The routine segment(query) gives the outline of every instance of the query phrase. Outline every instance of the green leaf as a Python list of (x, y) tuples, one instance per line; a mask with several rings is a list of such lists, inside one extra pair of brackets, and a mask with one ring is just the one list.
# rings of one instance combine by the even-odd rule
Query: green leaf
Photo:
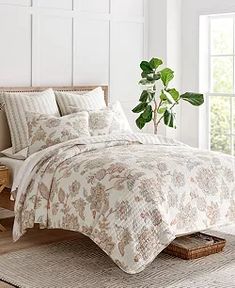
[(144, 85), (152, 85), (156, 82), (154, 80), (150, 81), (146, 79), (141, 79), (139, 82), (139, 84)]
[(142, 102), (146, 102), (148, 100), (149, 96), (149, 92), (145, 90), (144, 90), (141, 95), (139, 101)]
[(171, 94), (166, 91), (167, 90), (162, 90), (160, 97), (160, 98), (162, 101), (166, 101), (170, 104), (174, 104), (175, 102), (175, 101), (171, 95)]
[(153, 79), (157, 81), (158, 80), (161, 78), (161, 74), (159, 73), (157, 73), (153, 75)]
[(150, 62), (144, 61), (142, 61), (140, 65), (140, 69), (141, 68), (143, 72), (148, 73), (153, 73), (153, 71), (149, 63)]
[(159, 113), (157, 114), (161, 114), (165, 113), (165, 112), (167, 108), (168, 107), (160, 106), (162, 107), (159, 107), (157, 112)]
[(159, 66), (163, 64), (163, 61), (160, 59), (156, 58), (152, 58), (149, 63), (151, 68), (153, 69), (157, 69)]
[(166, 91), (164, 91), (164, 96), (165, 94), (166, 100), (167, 100), (169, 104), (174, 104), (175, 102), (174, 98), (171, 96), (171, 94)]
[(159, 106), (157, 111), (159, 114), (163, 114), (168, 108), (169, 111), (172, 106), (172, 104), (168, 104), (170, 103), (166, 100), (167, 101), (162, 101), (160, 106)]
[(147, 79), (142, 79), (138, 82), (140, 83), (138, 84), (145, 85), (148, 83)]
[(166, 101), (167, 99), (167, 98), (163, 90), (161, 92), (160, 98), (162, 101)]
[(136, 106), (136, 107), (131, 111), (135, 113), (139, 113), (143, 111), (144, 109), (145, 111), (145, 107), (146, 108), (148, 104), (146, 102), (142, 102)]
[(139, 129), (141, 129), (145, 126), (146, 122), (146, 120), (140, 115), (136, 120), (136, 124)]
[(169, 109), (165, 111), (164, 114), (164, 124), (168, 126), (168, 127), (175, 128), (176, 128), (175, 114), (171, 109), (170, 111)]
[(176, 102), (180, 99), (180, 95), (178, 91), (174, 88), (170, 89), (168, 89), (167, 92), (171, 95), (175, 102)]
[(147, 102), (147, 101), (151, 102), (153, 99), (155, 95), (155, 92), (151, 92), (146, 90), (144, 90), (141, 95), (139, 101), (142, 102)]
[(153, 75), (152, 74), (148, 74), (150, 75), (146, 75), (148, 76), (146, 77), (148, 81), (152, 81), (150, 82), (154, 81)]
[(161, 79), (165, 87), (167, 87), (169, 83), (174, 77), (174, 71), (170, 70), (172, 69), (166, 68), (160, 71)]
[(142, 78), (146, 78), (148, 74), (149, 73), (143, 72), (142, 71), (141, 76)]
[(204, 95), (202, 94), (190, 92), (188, 92), (184, 93), (184, 94), (180, 96), (180, 98), (186, 101), (195, 106), (199, 106), (203, 104), (204, 102)]
[(151, 121), (152, 119), (152, 115), (153, 111), (152, 110), (152, 106), (150, 105), (149, 104), (141, 115), (141, 117), (145, 119), (146, 123)]

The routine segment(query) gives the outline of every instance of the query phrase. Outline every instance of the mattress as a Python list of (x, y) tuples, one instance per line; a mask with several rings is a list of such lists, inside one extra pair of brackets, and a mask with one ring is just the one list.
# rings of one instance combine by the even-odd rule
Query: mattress
[(13, 181), (17, 175), (17, 174), (19, 171), (24, 162), (24, 160), (19, 160), (11, 158), (5, 157), (0, 157), (0, 163), (7, 166), (11, 171), (11, 177), (10, 181), (9, 188), (11, 188)]

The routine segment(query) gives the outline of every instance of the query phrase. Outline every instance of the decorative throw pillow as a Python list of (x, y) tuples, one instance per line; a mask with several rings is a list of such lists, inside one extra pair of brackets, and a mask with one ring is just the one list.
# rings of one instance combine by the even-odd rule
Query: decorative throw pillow
[(62, 117), (57, 117), (28, 112), (27, 115), (28, 130), (29, 136), (29, 143), (28, 156), (36, 152), (44, 149), (51, 146), (73, 139), (81, 137), (85, 137), (90, 136), (88, 124), (88, 112), (84, 111)]
[(96, 110), (101, 109), (106, 107), (106, 104), (104, 98), (104, 92), (101, 87), (98, 87), (90, 92), (83, 94), (74, 93), (70, 92), (63, 92), (55, 91), (57, 102), (59, 106), (62, 115), (66, 115), (72, 113), (70, 106), (77, 107), (81, 110), (79, 111), (86, 110)]
[(11, 136), (12, 146), (12, 152), (15, 153), (27, 147), (28, 145), (28, 131), (26, 117), (26, 111), (46, 114), (55, 116), (59, 116), (59, 112), (54, 93), (52, 89), (49, 89), (41, 92), (31, 93), (8, 93), (4, 92), (2, 95), (3, 100), (5, 104), (5, 109), (9, 126)]
[(112, 124), (114, 115), (112, 111), (101, 110), (99, 111), (93, 111), (89, 112), (89, 125), (90, 133), (93, 137), (94, 136), (109, 134), (110, 129)]
[(120, 102), (118, 101), (117, 101), (112, 104), (110, 104), (108, 108), (112, 111), (114, 112), (114, 116), (113, 121), (111, 127), (110, 133), (114, 133), (119, 132), (117, 133), (130, 132), (131, 134), (132, 130), (125, 114), (122, 107)]
[[(113, 104), (111, 104), (107, 107), (106, 108), (94, 111), (92, 110), (88, 111), (89, 113), (89, 126), (91, 135), (101, 135), (115, 133), (120, 133), (129, 132), (131, 133), (132, 131), (129, 124), (124, 112), (119, 101), (117, 101)], [(75, 113), (81, 111), (80, 108), (76, 107), (69, 106), (71, 113)], [(104, 128), (97, 130), (98, 125), (99, 126)]]
[[(102, 110), (92, 111), (88, 111), (89, 115), (89, 129), (91, 136), (95, 136), (108, 134), (110, 133), (110, 129), (113, 121), (114, 113), (110, 110), (104, 110), (100, 109)], [(76, 113), (81, 112), (79, 108), (70, 106), (71, 111), (72, 113)]]

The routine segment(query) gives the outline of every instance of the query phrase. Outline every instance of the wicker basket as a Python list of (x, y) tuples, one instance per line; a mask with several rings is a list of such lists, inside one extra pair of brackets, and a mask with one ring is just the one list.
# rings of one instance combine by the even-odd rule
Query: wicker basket
[(225, 246), (227, 240), (219, 238), (215, 236), (209, 235), (202, 233), (196, 233), (191, 235), (187, 236), (180, 237), (174, 240), (164, 251), (166, 253), (170, 255), (178, 257), (185, 260), (190, 260), (199, 258), (207, 256), (211, 254), (217, 253), (222, 251)]
[(9, 179), (9, 172), (8, 168), (2, 165), (0, 165), (0, 185), (8, 185)]

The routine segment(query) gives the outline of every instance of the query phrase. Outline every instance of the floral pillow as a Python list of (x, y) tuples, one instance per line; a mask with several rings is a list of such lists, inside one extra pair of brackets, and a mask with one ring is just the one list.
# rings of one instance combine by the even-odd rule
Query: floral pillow
[(69, 140), (81, 137), (85, 137), (90, 136), (89, 130), (89, 126), (88, 122), (89, 116), (88, 112), (84, 111), (80, 112), (64, 116), (65, 117), (57, 117), (41, 114), (29, 112), (26, 113), (26, 117), (28, 126), (29, 140), (29, 144), (28, 155), (30, 155), (46, 148)]
[[(132, 132), (130, 126), (119, 101), (118, 101), (113, 104), (111, 104), (107, 107), (103, 109), (97, 110), (92, 110), (88, 111), (89, 113), (89, 126), (91, 135), (101, 135), (115, 133)], [(70, 106), (70, 111), (73, 113), (81, 111), (82, 110), (78, 107), (74, 107)]]
[(90, 133), (92, 136), (103, 135), (109, 134), (110, 129), (113, 121), (114, 113), (111, 111), (102, 110), (98, 111), (90, 111), (89, 114), (89, 125)]
[[(104, 135), (109, 134), (113, 120), (114, 115), (113, 111), (109, 110), (101, 110), (86, 112), (89, 113), (89, 131), (92, 137), (93, 136)], [(81, 112), (80, 108), (70, 106), (70, 111), (73, 113), (78, 113), (79, 111)]]

